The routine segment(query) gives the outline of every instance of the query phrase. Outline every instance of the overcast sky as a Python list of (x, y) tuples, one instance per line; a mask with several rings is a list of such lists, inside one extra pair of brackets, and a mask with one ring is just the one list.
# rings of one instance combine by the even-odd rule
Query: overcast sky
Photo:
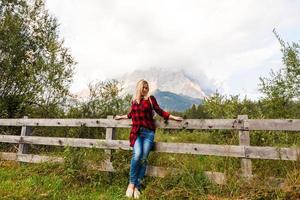
[(273, 27), (285, 41), (293, 41), (298, 42), (300, 38), (300, 1), (294, 0), (198, 0), (114, 0), (46, 0), (46, 8), (57, 18), (60, 25), (60, 35), (65, 41), (65, 46), (69, 47), (77, 62), (74, 82), (70, 91), (77, 92), (87, 87), (88, 83), (92, 81), (110, 79), (135, 70), (152, 67), (183, 69), (195, 77), (207, 77), (209, 84), (213, 83), (225, 93), (246, 95), (254, 99), (261, 96), (257, 90), (260, 76), (267, 76), (271, 69), (278, 70), (281, 66), (281, 57), (280, 46), (272, 31)]

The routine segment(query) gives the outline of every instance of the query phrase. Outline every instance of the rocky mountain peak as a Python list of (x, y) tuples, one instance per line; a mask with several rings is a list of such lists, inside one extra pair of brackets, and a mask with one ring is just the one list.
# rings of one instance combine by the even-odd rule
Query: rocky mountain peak
[(174, 70), (155, 68), (150, 68), (143, 70), (137, 70), (131, 73), (125, 75), (116, 79), (123, 83), (123, 92), (132, 94), (134, 93), (137, 81), (141, 79), (144, 79), (148, 81), (150, 85), (150, 92), (153, 92), (158, 89), (161, 91), (168, 91), (176, 94), (181, 95), (189, 96), (195, 98), (202, 99), (207, 96), (201, 88), (197, 80), (190, 77), (182, 70)]

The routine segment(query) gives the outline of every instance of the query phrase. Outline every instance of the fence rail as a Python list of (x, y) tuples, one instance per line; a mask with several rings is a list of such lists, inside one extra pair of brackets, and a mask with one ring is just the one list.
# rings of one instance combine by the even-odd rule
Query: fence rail
[[(166, 124), (161, 121), (157, 121), (157, 128), (176, 129), (207, 129), (242, 130), (273, 130), (296, 131), (300, 131), (300, 119), (249, 119), (245, 120), (241, 119), (187, 119), (181, 122), (170, 121)], [(39, 118), (33, 119), (22, 118), (20, 119), (0, 119), (0, 126), (18, 126), (41, 127), (83, 127), (81, 126), (90, 127), (117, 128), (130, 128), (131, 120), (98, 119), (37, 119)], [(245, 122), (247, 122), (247, 126), (243, 126)]]
[[(117, 149), (130, 150), (129, 142), (124, 140), (115, 140), (115, 128), (130, 128), (130, 120), (115, 120), (110, 116), (106, 119), (29, 119), (25, 117), (22, 119), (0, 119), (0, 126), (18, 126), (22, 127), (20, 136), (12, 135), (0, 135), (0, 143), (8, 143), (19, 144), (18, 153), (0, 152), (0, 158), (6, 160), (12, 160), (35, 163), (42, 162), (63, 162), (63, 158), (28, 154), (28, 144), (41, 145), (79, 147), (104, 149), (108, 155), (111, 155), (111, 150)], [(205, 144), (183, 143), (176, 143), (156, 142), (154, 146), (154, 151), (158, 152), (182, 154), (205, 155), (223, 156), (241, 158), (241, 164), (242, 176), (247, 177), (252, 177), (252, 168), (251, 159), (291, 160), (294, 161), (300, 158), (300, 148), (292, 147), (288, 148), (284, 148), (264, 146), (250, 146), (250, 130), (257, 130), (300, 131), (300, 119), (248, 119), (247, 115), (239, 115), (237, 119), (188, 119), (181, 122), (170, 121), (167, 124), (162, 121), (157, 121), (157, 127), (165, 129), (204, 129), (213, 130), (218, 129), (233, 130), (237, 130), (239, 135), (239, 145), (223, 145)], [(32, 127), (101, 127), (106, 128), (106, 135), (105, 139), (89, 139), (77, 138), (49, 137), (31, 136), (32, 131)], [(163, 176), (171, 170), (160, 167), (150, 166), (147, 170), (147, 175), (158, 176)], [(218, 172), (205, 172), (206, 175), (217, 183), (222, 184), (226, 181), (225, 174)], [(99, 169), (106, 171), (114, 171), (111, 158), (105, 161)]]

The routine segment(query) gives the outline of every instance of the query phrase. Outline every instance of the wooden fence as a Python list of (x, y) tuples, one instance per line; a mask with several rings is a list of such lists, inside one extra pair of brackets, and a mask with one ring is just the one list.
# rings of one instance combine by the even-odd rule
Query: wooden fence
[[(106, 153), (110, 154), (112, 149), (117, 149), (130, 150), (129, 143), (127, 140), (115, 140), (115, 132), (116, 128), (130, 128), (131, 120), (114, 120), (111, 115), (106, 119), (29, 119), (26, 117), (19, 119), (0, 119), (0, 126), (17, 126), (22, 127), (20, 136), (12, 135), (0, 135), (0, 143), (10, 143), (19, 144), (18, 153), (0, 152), (0, 158), (4, 160), (14, 160), (22, 162), (38, 163), (41, 162), (63, 162), (63, 158), (59, 157), (47, 156), (28, 154), (28, 144), (62, 146), (93, 148), (105, 149)], [(214, 130), (218, 129), (231, 130), (237, 130), (239, 135), (239, 145), (222, 145), (206, 144), (184, 143), (175, 143), (155, 142), (154, 151), (159, 152), (182, 154), (206, 155), (223, 156), (241, 158), (241, 166), (242, 176), (247, 178), (252, 177), (252, 168), (251, 159), (291, 160), (294, 161), (298, 159), (300, 154), (300, 148), (293, 147), (289, 148), (250, 146), (250, 131), (255, 130), (290, 131), (300, 131), (300, 119), (248, 119), (247, 115), (239, 115), (237, 119), (188, 119), (181, 122), (170, 121), (166, 124), (157, 121), (157, 127), (165, 129), (201, 129)], [(106, 136), (104, 140), (98, 139), (67, 138), (59, 137), (49, 137), (31, 136), (31, 127), (102, 127), (106, 128)], [(160, 167), (149, 166), (146, 173), (151, 176), (163, 176), (168, 173), (168, 169)], [(224, 173), (207, 171), (205, 174), (217, 183), (222, 185), (226, 180)], [(103, 164), (101, 169), (105, 171), (114, 171), (110, 158)]]

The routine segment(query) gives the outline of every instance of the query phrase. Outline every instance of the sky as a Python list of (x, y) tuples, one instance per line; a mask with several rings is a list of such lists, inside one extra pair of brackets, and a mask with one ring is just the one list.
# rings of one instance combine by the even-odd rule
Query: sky
[(300, 42), (300, 0), (294, 0), (183, 0), (91, 0), (87, 1), (79, 0), (46, 0), (46, 7), (52, 15), (56, 17), (60, 25), (58, 34), (65, 40), (65, 46), (69, 48), (76, 61), (74, 81), (70, 90), (75, 93), (86, 89), (89, 82), (115, 78), (138, 69), (147, 69), (151, 67), (182, 70), (196, 78), (202, 79), (207, 81), (206, 85), (210, 85), (225, 94), (240, 95), (253, 99), (257, 99), (263, 95), (258, 91), (259, 77), (268, 77), (271, 69), (277, 71), (282, 67), (280, 46), (272, 30), (275, 28), (281, 38), (288, 42)]

